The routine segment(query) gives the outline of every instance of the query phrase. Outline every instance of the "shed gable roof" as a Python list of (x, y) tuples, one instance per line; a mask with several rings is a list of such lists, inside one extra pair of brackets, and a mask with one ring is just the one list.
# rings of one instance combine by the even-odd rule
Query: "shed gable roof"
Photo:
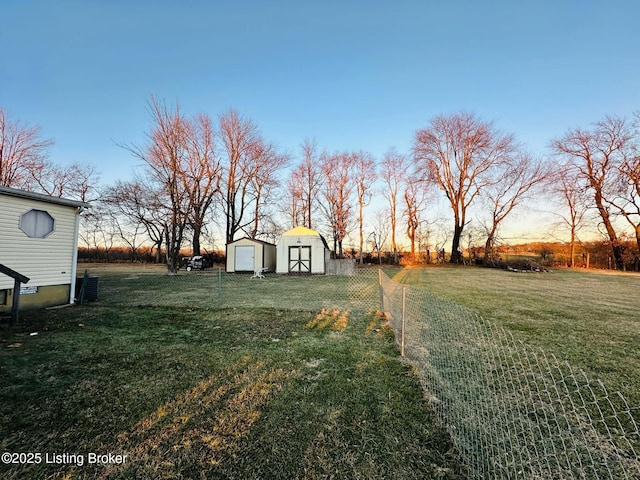
[(270, 246), (275, 246), (275, 244), (261, 240), (253, 238), (247, 237), (242, 237), (244, 238), (237, 239), (233, 241), (228, 243), (227, 245), (232, 245), (240, 241), (246, 241), (246, 240), (260, 244)]
[(294, 228), (283, 233), (282, 236), (301, 236), (305, 235), (312, 236), (320, 236), (320, 234), (316, 231), (306, 227), (302, 226), (298, 226)]
[(320, 238), (326, 250), (330, 250), (330, 249), (326, 240), (325, 237), (316, 231), (303, 226), (298, 226), (294, 228), (283, 233), (281, 237), (306, 236), (312, 236)]

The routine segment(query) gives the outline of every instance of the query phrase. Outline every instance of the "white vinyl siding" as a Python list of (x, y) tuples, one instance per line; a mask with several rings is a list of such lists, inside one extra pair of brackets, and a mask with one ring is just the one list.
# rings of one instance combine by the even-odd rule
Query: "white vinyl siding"
[[(29, 287), (70, 284), (73, 270), (73, 253), (75, 237), (75, 227), (76, 209), (72, 207), (0, 194), (0, 263), (9, 267), (30, 278)], [(33, 209), (47, 212), (54, 220), (54, 227), (52, 232), (44, 238), (31, 238), (20, 227), (20, 216)], [(13, 280), (5, 275), (0, 275), (0, 289), (13, 288)]]

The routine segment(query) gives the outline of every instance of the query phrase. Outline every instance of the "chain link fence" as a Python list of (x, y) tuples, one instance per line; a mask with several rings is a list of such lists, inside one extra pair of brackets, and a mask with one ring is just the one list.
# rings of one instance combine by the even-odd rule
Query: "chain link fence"
[(387, 315), (403, 355), (414, 365), (440, 421), (449, 432), (472, 478), (497, 479), (640, 479), (640, 460), (639, 408), (631, 408), (620, 392), (612, 393), (601, 383), (553, 356), (514, 339), (510, 333), (461, 306), (431, 294), (426, 290), (409, 287), (393, 281), (380, 271), (381, 308)]
[(472, 479), (640, 479), (640, 434), (638, 428), (640, 413), (637, 406), (630, 406), (621, 394), (609, 392), (605, 385), (552, 355), (514, 339), (510, 333), (461, 306), (436, 296), (425, 290), (397, 283), (375, 267), (358, 268), (351, 276), (294, 276), (266, 274), (266, 278), (252, 278), (252, 274), (228, 274), (218, 269), (167, 274), (161, 267), (125, 266), (118, 268), (95, 265), (88, 272), (99, 277), (99, 303), (106, 306), (196, 308), (239, 308), (250, 307), (315, 311), (330, 309), (345, 311), (380, 311), (385, 313), (404, 357), (413, 365), (440, 422), (449, 433)]
[(253, 274), (239, 273), (227, 273), (218, 268), (196, 271), (181, 270), (176, 275), (168, 275), (165, 267), (154, 265), (123, 265), (119, 266), (95, 264), (87, 267), (88, 274), (99, 279), (99, 303), (108, 306), (141, 306), (199, 308), (263, 307), (313, 311), (325, 308), (337, 308), (349, 310), (374, 310), (378, 304), (379, 290), (377, 283), (378, 271), (373, 267), (360, 267), (354, 275), (338, 275), (334, 276), (316, 275), (292, 276), (266, 273), (263, 278), (253, 278)]

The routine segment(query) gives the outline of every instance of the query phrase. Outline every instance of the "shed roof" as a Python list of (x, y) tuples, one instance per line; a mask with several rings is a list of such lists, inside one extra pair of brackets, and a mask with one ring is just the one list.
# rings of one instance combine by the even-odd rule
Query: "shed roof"
[(314, 236), (320, 236), (320, 234), (316, 231), (306, 227), (302, 226), (298, 226), (294, 228), (283, 233), (282, 236), (301, 236), (305, 235)]
[(233, 241), (228, 243), (227, 245), (231, 245), (238, 242), (243, 240), (247, 240), (264, 245), (271, 246), (275, 246), (275, 244), (265, 241), (253, 238), (247, 237), (242, 237), (242, 238), (234, 240)]
[(298, 226), (294, 228), (283, 233), (282, 236), (310, 236), (319, 237), (322, 241), (324, 246), (327, 250), (331, 250), (330, 249), (326, 240), (323, 235), (316, 231), (312, 229), (302, 226)]
[(35, 200), (60, 205), (78, 208), (83, 207), (90, 207), (90, 204), (85, 202), (63, 198), (55, 197), (39, 193), (6, 187), (0, 186), (0, 194), (26, 199)]

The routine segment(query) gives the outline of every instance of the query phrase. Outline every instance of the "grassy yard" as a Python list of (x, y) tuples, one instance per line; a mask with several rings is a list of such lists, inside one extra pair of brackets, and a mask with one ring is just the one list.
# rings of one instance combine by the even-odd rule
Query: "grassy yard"
[[(24, 313), (13, 332), (0, 325), (0, 452), (42, 453), (41, 462), (28, 465), (0, 464), (0, 478), (288, 478), (462, 478), (448, 439), (436, 426), (413, 371), (400, 361), (389, 329), (374, 311), (378, 303), (375, 267), (356, 277), (293, 277), (267, 276), (267, 280), (251, 280), (249, 275), (218, 275), (217, 270), (168, 276), (159, 268), (91, 266), (90, 272), (100, 277), (100, 300), (80, 307)], [(567, 271), (521, 274), (489, 269), (442, 267), (386, 270), (395, 280), (420, 287), (467, 307), (512, 333), (516, 338), (567, 361), (625, 395), (636, 413), (640, 402), (638, 346), (640, 342), (640, 276)], [(128, 455), (123, 464), (87, 465), (89, 453)]]
[(568, 360), (574, 367), (581, 368), (591, 376), (602, 380), (610, 391), (620, 390), (636, 409), (640, 408), (640, 384), (637, 379), (640, 371), (640, 275), (634, 274), (557, 270), (550, 273), (516, 273), (492, 269), (442, 266), (444, 267), (403, 269), (395, 273), (394, 280), (416, 286), (424, 287), (436, 294), (469, 308), (512, 333), (518, 339), (538, 347), (562, 360)]
[[(390, 332), (377, 314), (342, 310), (300, 310), (255, 306), (219, 308), (152, 306), (106, 306), (101, 301), (83, 306), (24, 313), (14, 332), (0, 326), (0, 452), (40, 453), (40, 461), (30, 465), (0, 464), (1, 479), (84, 478), (130, 479), (135, 478), (287, 478), (371, 478), (390, 479), (461, 478), (446, 437), (434, 426), (430, 411), (412, 371), (399, 360)], [(89, 453), (127, 455), (123, 463), (115, 463), (88, 465)]]

